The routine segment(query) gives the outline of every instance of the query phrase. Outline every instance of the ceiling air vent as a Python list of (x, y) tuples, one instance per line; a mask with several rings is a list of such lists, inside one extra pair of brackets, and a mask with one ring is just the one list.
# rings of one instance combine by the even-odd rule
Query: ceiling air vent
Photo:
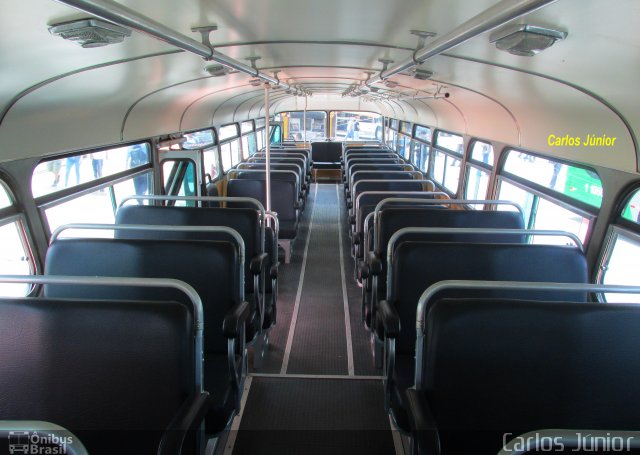
[(50, 33), (71, 41), (75, 42), (84, 48), (94, 48), (122, 42), (124, 38), (131, 35), (131, 30), (105, 21), (94, 19), (84, 19), (52, 25), (49, 29)]
[(556, 41), (566, 39), (567, 32), (550, 29), (526, 24), (519, 24), (502, 29), (495, 32), (490, 35), (490, 42), (495, 44), (498, 49), (520, 56), (533, 56), (553, 45)]
[(211, 65), (205, 66), (204, 70), (213, 77), (220, 77), (235, 73), (236, 71), (226, 66), (218, 64)]

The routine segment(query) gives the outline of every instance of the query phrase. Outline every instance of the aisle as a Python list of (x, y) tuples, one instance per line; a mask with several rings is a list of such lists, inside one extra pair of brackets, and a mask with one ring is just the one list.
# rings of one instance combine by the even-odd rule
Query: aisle
[(278, 322), (272, 331), (269, 352), (262, 368), (251, 370), (245, 389), (246, 402), (241, 415), (234, 423), (235, 427), (225, 453), (242, 454), (394, 454), (395, 450), (388, 417), (383, 409), (383, 388), (379, 370), (373, 369), (368, 336), (360, 320), (360, 293), (352, 278), (353, 262), (349, 254), (342, 189), (336, 184), (314, 184), (311, 190), (295, 244), (290, 264), (281, 266)]

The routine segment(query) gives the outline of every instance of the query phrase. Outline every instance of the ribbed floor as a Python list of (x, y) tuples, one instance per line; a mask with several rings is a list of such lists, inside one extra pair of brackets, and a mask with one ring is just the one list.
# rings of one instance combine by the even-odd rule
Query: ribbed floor
[(233, 453), (237, 455), (261, 454), (276, 455), (294, 454), (299, 455), (353, 454), (374, 455), (395, 453), (388, 420), (382, 409), (382, 383), (377, 380), (345, 380), (266, 378), (255, 377), (253, 381)]
[[(382, 380), (370, 378), (381, 376), (381, 371), (374, 369), (368, 333), (361, 322), (360, 290), (353, 279), (354, 262), (351, 257), (342, 187), (335, 184), (319, 184), (312, 187), (301, 222), (290, 264), (281, 264), (280, 271), (277, 325), (270, 332), (270, 346), (262, 368), (251, 367), (250, 386), (238, 432), (231, 437), (234, 454), (395, 454), (388, 416), (384, 413)], [(345, 377), (317, 378), (318, 374)], [(265, 377), (260, 374), (277, 374), (277, 377)]]
[(339, 260), (338, 223), (339, 209), (335, 185), (319, 185), (317, 197), (314, 202), (312, 228), (309, 244), (305, 276), (299, 310), (288, 367), (285, 373), (292, 374), (321, 374), (348, 375), (346, 328), (345, 321), (340, 264)]

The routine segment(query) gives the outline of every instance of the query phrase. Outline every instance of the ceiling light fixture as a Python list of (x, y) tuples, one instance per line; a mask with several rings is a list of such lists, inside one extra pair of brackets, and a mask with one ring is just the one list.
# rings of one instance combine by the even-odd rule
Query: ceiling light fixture
[(131, 30), (108, 22), (96, 19), (83, 19), (51, 25), (48, 30), (52, 35), (56, 35), (79, 44), (82, 48), (94, 48), (122, 42), (124, 38), (131, 35)]
[(217, 64), (208, 65), (203, 68), (207, 73), (213, 77), (221, 77), (238, 72), (226, 66)]
[(489, 39), (491, 43), (495, 43), (497, 48), (518, 56), (533, 56), (545, 49), (553, 45), (556, 41), (565, 39), (568, 33), (561, 31), (525, 24), (517, 24), (497, 31), (491, 34)]

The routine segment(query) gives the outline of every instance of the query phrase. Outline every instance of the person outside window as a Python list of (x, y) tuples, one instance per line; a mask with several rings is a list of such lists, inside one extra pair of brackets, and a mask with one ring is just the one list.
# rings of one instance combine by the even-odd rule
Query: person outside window
[[(127, 155), (127, 168), (134, 168), (146, 164), (149, 162), (148, 152), (146, 146), (141, 144), (135, 144), (129, 148)], [(136, 195), (143, 195), (147, 194), (149, 187), (149, 174), (145, 173), (134, 177), (133, 181)]]

